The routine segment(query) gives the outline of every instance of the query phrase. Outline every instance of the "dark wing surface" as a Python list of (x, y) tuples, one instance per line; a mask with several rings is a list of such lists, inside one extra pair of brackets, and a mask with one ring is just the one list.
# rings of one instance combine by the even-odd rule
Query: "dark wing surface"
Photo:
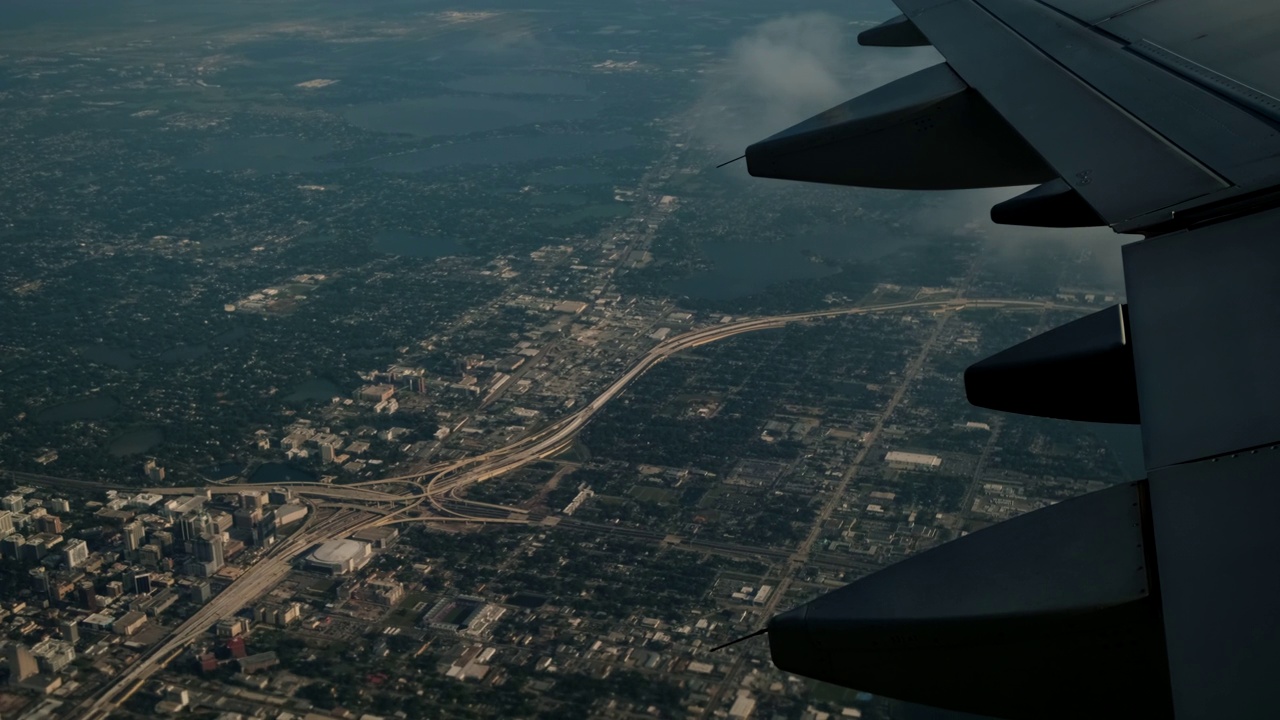
[(991, 208), (995, 222), (1058, 227), (1101, 225), (1143, 237), (1123, 248), (1128, 303), (1070, 323), (978, 363), (965, 373), (971, 403), (1044, 417), (1141, 424), (1148, 478), (1052, 506), (935, 548), (773, 618), (768, 631), (774, 661), (781, 669), (890, 697), (1005, 718), (1271, 718), (1280, 706), (1271, 689), (1280, 672), (1280, 529), (1274, 521), (1280, 506), (1280, 101), (1280, 3), (1262, 0), (895, 0), (904, 14), (860, 35), (864, 46), (934, 45), (947, 61), (876, 89), (747, 148), (748, 170), (756, 176), (872, 187), (927, 189), (1036, 185), (1035, 189)]

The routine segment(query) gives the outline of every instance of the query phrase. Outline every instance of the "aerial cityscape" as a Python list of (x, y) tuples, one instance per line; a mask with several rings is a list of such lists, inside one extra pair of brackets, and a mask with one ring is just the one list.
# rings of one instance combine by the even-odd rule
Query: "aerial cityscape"
[(760, 629), (770, 616), (911, 555), (1025, 512), (1142, 475), (1136, 430), (986, 412), (965, 402), (962, 373), (969, 363), (1124, 298), (1115, 236), (992, 226), (985, 215), (993, 193), (919, 194), (756, 181), (729, 160), (754, 141), (889, 78), (939, 61), (926, 50), (865, 51), (855, 33), (897, 13), (891, 3), (600, 3), (572, 0), (462, 6), (409, 0), (186, 3), (19, 0), (0, 9), (0, 335), (0, 623), (5, 661), (0, 716), (39, 718), (731, 718), (902, 718), (898, 703), (776, 670), (761, 639), (712, 649)]

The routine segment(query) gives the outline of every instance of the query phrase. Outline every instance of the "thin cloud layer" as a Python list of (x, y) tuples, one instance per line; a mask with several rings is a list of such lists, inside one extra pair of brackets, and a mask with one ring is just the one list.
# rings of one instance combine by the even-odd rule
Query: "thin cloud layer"
[[(703, 93), (688, 115), (694, 140), (723, 160), (739, 155), (746, 146), (835, 105), (908, 74), (944, 60), (933, 48), (866, 48), (856, 45), (856, 33), (866, 26), (825, 13), (787, 15), (764, 23), (731, 44), (723, 62), (707, 71)], [(1000, 226), (989, 221), (989, 207), (1029, 188), (995, 188), (978, 190), (930, 193), (921, 211), (902, 219), (903, 223), (928, 235), (963, 234), (983, 238), (997, 261), (1026, 257), (1023, 244), (1030, 243), (1045, 249), (1065, 245), (1093, 255), (1105, 280), (1119, 286), (1122, 280), (1119, 246), (1128, 241), (1105, 228), (1053, 229)], [(717, 172), (746, 178), (745, 166), (740, 163)]]
[(859, 26), (823, 12), (784, 16), (764, 23), (732, 44), (723, 62), (707, 71), (704, 93), (689, 115), (696, 140), (718, 153), (740, 153), (747, 145), (879, 85), (940, 61), (938, 54), (930, 48), (892, 49), (861, 48), (854, 39)]

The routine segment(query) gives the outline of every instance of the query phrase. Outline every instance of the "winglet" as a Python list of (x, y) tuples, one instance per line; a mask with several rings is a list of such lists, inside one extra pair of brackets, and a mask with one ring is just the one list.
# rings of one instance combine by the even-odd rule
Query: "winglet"
[(768, 633), (768, 627), (762, 628), (746, 636), (741, 637), (715, 647), (710, 650), (714, 652), (749, 639)]

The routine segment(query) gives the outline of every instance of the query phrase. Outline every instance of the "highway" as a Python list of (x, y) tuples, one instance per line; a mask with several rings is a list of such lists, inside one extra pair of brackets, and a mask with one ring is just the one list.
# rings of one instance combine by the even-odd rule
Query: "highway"
[(657, 364), (678, 353), (745, 333), (780, 328), (793, 323), (848, 316), (918, 309), (958, 310), (991, 308), (1062, 309), (1081, 309), (1075, 306), (1043, 302), (991, 299), (949, 299), (945, 300), (913, 301), (753, 318), (691, 331), (669, 338), (654, 347), (591, 402), (572, 414), (506, 447), (448, 465), (435, 472), (425, 486), (428, 501), (441, 513), (451, 512), (440, 501), (446, 496), (453, 497), (468, 486), (509, 472), (529, 463), (558, 454), (572, 444), (574, 438), (592, 418), (629, 385)]
[[(647, 371), (677, 353), (746, 333), (780, 328), (789, 324), (847, 316), (922, 309), (950, 310), (1008, 308), (1082, 310), (1079, 306), (1034, 301), (949, 299), (903, 302), (746, 319), (686, 332), (655, 345), (586, 406), (506, 446), (455, 462), (430, 465), (413, 474), (341, 485), (318, 483), (283, 483), (301, 496), (339, 503), (339, 507), (311, 512), (304, 527), (280, 543), (136, 663), (113, 680), (102, 693), (82, 704), (75, 716), (101, 720), (204, 633), (218, 618), (229, 617), (287, 576), (293, 559), (316, 543), (348, 535), (363, 528), (407, 522), (460, 522), (506, 524), (528, 524), (526, 511), (467, 500), (458, 495), (468, 487), (565, 451), (593, 417)], [(102, 484), (2, 471), (17, 481), (58, 486), (103, 488)], [(154, 488), (152, 492), (170, 494), (207, 490), (221, 494), (264, 487), (257, 483), (190, 488)], [(742, 552), (743, 546), (695, 540), (709, 551)], [(398, 508), (356, 509), (351, 502), (404, 503)], [(812, 534), (792, 560), (807, 557), (814, 538)], [(399, 494), (371, 488), (402, 485), (408, 492)], [(436, 514), (412, 512), (428, 502)], [(776, 551), (763, 553), (779, 560)], [(784, 595), (780, 587), (773, 602)], [(333, 513), (319, 519), (320, 512)]]
[(238, 610), (276, 585), (290, 572), (294, 558), (318, 542), (347, 533), (367, 522), (368, 515), (362, 511), (340, 510), (324, 518), (312, 516), (303, 527), (274, 547), (267, 555), (173, 631), (166, 640), (151, 648), (134, 664), (114, 679), (105, 691), (79, 707), (75, 716), (92, 720), (105, 720), (118, 705), (126, 700), (154, 674), (174, 659), (190, 644), (206, 633), (217, 620), (234, 615)]

